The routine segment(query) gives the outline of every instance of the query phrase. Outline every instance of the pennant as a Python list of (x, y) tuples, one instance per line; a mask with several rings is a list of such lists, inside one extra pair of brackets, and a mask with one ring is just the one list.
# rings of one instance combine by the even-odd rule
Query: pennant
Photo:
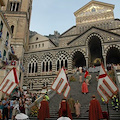
[(11, 93), (18, 84), (19, 82), (17, 76), (16, 70), (14, 67), (5, 77), (1, 84), (0, 85), (0, 91), (1, 91), (6, 94), (8, 95), (12, 94)]
[(70, 87), (68, 82), (67, 79), (65, 72), (66, 71), (62, 68), (59, 73), (57, 77), (52, 85), (52, 87), (51, 88), (56, 91), (57, 91), (58, 94), (61, 94), (64, 90), (63, 96), (64, 94), (64, 96), (66, 99), (70, 91)]
[(111, 97), (115, 94), (117, 94), (118, 90), (117, 86), (115, 84), (107, 74), (107, 72), (105, 70), (104, 66), (102, 65), (101, 64), (100, 71), (98, 79), (98, 83), (97, 90), (101, 97), (103, 97), (103, 98), (107, 104), (109, 100), (111, 98), (113, 98)]

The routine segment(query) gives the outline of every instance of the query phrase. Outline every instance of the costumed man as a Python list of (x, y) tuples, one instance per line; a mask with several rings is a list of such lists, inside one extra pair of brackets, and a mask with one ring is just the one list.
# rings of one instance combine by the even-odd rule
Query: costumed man
[(71, 95), (70, 97), (67, 101), (71, 110), (72, 117), (73, 116), (75, 116), (75, 106), (74, 108), (75, 102), (74, 100)]
[(99, 101), (96, 99), (95, 95), (93, 95), (92, 98), (91, 102), (90, 100), (89, 113), (89, 120), (98, 120), (103, 118), (102, 111)]
[(84, 76), (86, 79), (86, 84), (89, 85), (89, 82), (91, 78), (91, 76), (87, 70), (86, 71)]
[(62, 99), (62, 100), (59, 107), (59, 117), (67, 116), (68, 117), (72, 120), (72, 116), (71, 111), (69, 107), (69, 104), (68, 104), (66, 99)]
[(112, 98), (112, 106), (114, 110), (116, 110), (117, 113), (119, 109), (119, 101), (117, 97), (116, 96), (115, 94)]
[(49, 108), (49, 104), (47, 100), (46, 102), (46, 99), (44, 95), (42, 102), (41, 100), (39, 111), (38, 114), (38, 119), (41, 120), (45, 120), (46, 118), (50, 118)]
[(88, 87), (85, 81), (82, 83), (82, 92), (83, 94), (87, 94), (88, 92)]

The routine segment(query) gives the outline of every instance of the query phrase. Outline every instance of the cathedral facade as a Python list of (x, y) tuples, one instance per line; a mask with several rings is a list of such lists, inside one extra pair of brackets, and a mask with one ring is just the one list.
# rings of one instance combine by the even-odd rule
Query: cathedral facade
[(88, 69), (90, 66), (97, 65), (95, 66), (100, 65), (101, 61), (102, 63), (103, 61), (105, 68), (107, 64), (112, 64), (110, 63), (119, 64), (120, 62), (120, 20), (114, 18), (114, 5), (97, 1), (90, 1), (90, 2), (75, 12), (74, 13), (74, 14), (76, 18), (76, 25), (72, 27), (59, 36), (59, 34), (57, 34), (55, 38), (58, 41), (53, 40), (48, 37), (46, 37), (36, 33), (31, 36), (29, 42), (28, 47), (28, 51), (25, 52), (24, 57), (24, 65), (25, 69), (24, 76), (24, 81), (23, 86), (27, 86), (30, 90), (34, 91), (38, 91), (42, 90), (42, 88), (46, 87), (49, 89), (51, 85), (56, 77), (59, 71), (62, 67), (64, 67), (68, 76), (73, 74), (74, 73), (74, 69), (81, 66), (82, 67), (86, 66)]

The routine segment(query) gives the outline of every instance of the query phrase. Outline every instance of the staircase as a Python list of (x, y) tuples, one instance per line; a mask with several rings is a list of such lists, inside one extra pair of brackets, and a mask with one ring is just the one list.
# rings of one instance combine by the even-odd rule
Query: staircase
[[(71, 82), (69, 83), (71, 88), (68, 98), (71, 96), (72, 96), (72, 97), (75, 101), (78, 100), (79, 100), (79, 101), (81, 105), (81, 116), (79, 118), (73, 117), (73, 120), (87, 120), (90, 118), (88, 117), (89, 113), (87, 112), (86, 112), (89, 108), (89, 103), (91, 99), (91, 96), (94, 94), (99, 101), (101, 105), (102, 111), (107, 111), (107, 106), (106, 104), (104, 105), (101, 100), (100, 96), (98, 94), (96, 88), (97, 90), (97, 84), (96, 75), (98, 75), (98, 73), (91, 73), (92, 77), (92, 79), (90, 85), (88, 86), (89, 92), (88, 94), (82, 94), (81, 89), (81, 83), (79, 81), (79, 75), (75, 74), (74, 76), (76, 79), (76, 81), (75, 82)], [(63, 97), (62, 93), (61, 95), (55, 94), (50, 100), (49, 107), (50, 105), (50, 114), (51, 118), (45, 120), (57, 120), (58, 116), (59, 107), (59, 103), (60, 103)], [(110, 120), (120, 120), (120, 111), (118, 112), (117, 112), (113, 110), (112, 109), (111, 102), (110, 100), (108, 105), (110, 116)], [(83, 81), (84, 79), (84, 72), (82, 75), (83, 80), (82, 78)]]

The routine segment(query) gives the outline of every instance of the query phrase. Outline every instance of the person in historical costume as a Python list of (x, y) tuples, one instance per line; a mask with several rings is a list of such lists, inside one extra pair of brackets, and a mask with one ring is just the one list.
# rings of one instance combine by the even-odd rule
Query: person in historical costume
[(102, 110), (99, 102), (96, 98), (94, 94), (92, 97), (92, 100), (90, 101), (89, 110), (89, 120), (99, 120), (103, 118), (102, 111)]
[(80, 109), (81, 105), (77, 99), (77, 103), (76, 101), (75, 106), (76, 116), (79, 117), (80, 115)]
[(75, 102), (74, 100), (71, 95), (70, 97), (67, 101), (71, 110), (72, 117), (73, 116), (75, 116), (75, 106), (74, 108)]
[(65, 117), (65, 116), (70, 118), (72, 120), (72, 116), (71, 111), (69, 107), (69, 104), (68, 104), (66, 99), (62, 99), (62, 100), (59, 107), (59, 117)]
[(80, 71), (79, 78), (80, 83), (82, 83), (82, 67), (79, 67), (79, 73)]
[(87, 94), (88, 92), (88, 87), (85, 81), (82, 83), (82, 89), (81, 87), (82, 91), (83, 94)]
[(46, 118), (50, 118), (49, 108), (49, 104), (47, 100), (46, 102), (46, 99), (44, 95), (42, 102), (41, 100), (40, 105), (40, 107), (38, 113), (38, 119), (41, 120), (45, 120)]
[(86, 84), (89, 85), (89, 83), (92, 77), (89, 73), (90, 72), (86, 71), (84, 76), (86, 79)]

